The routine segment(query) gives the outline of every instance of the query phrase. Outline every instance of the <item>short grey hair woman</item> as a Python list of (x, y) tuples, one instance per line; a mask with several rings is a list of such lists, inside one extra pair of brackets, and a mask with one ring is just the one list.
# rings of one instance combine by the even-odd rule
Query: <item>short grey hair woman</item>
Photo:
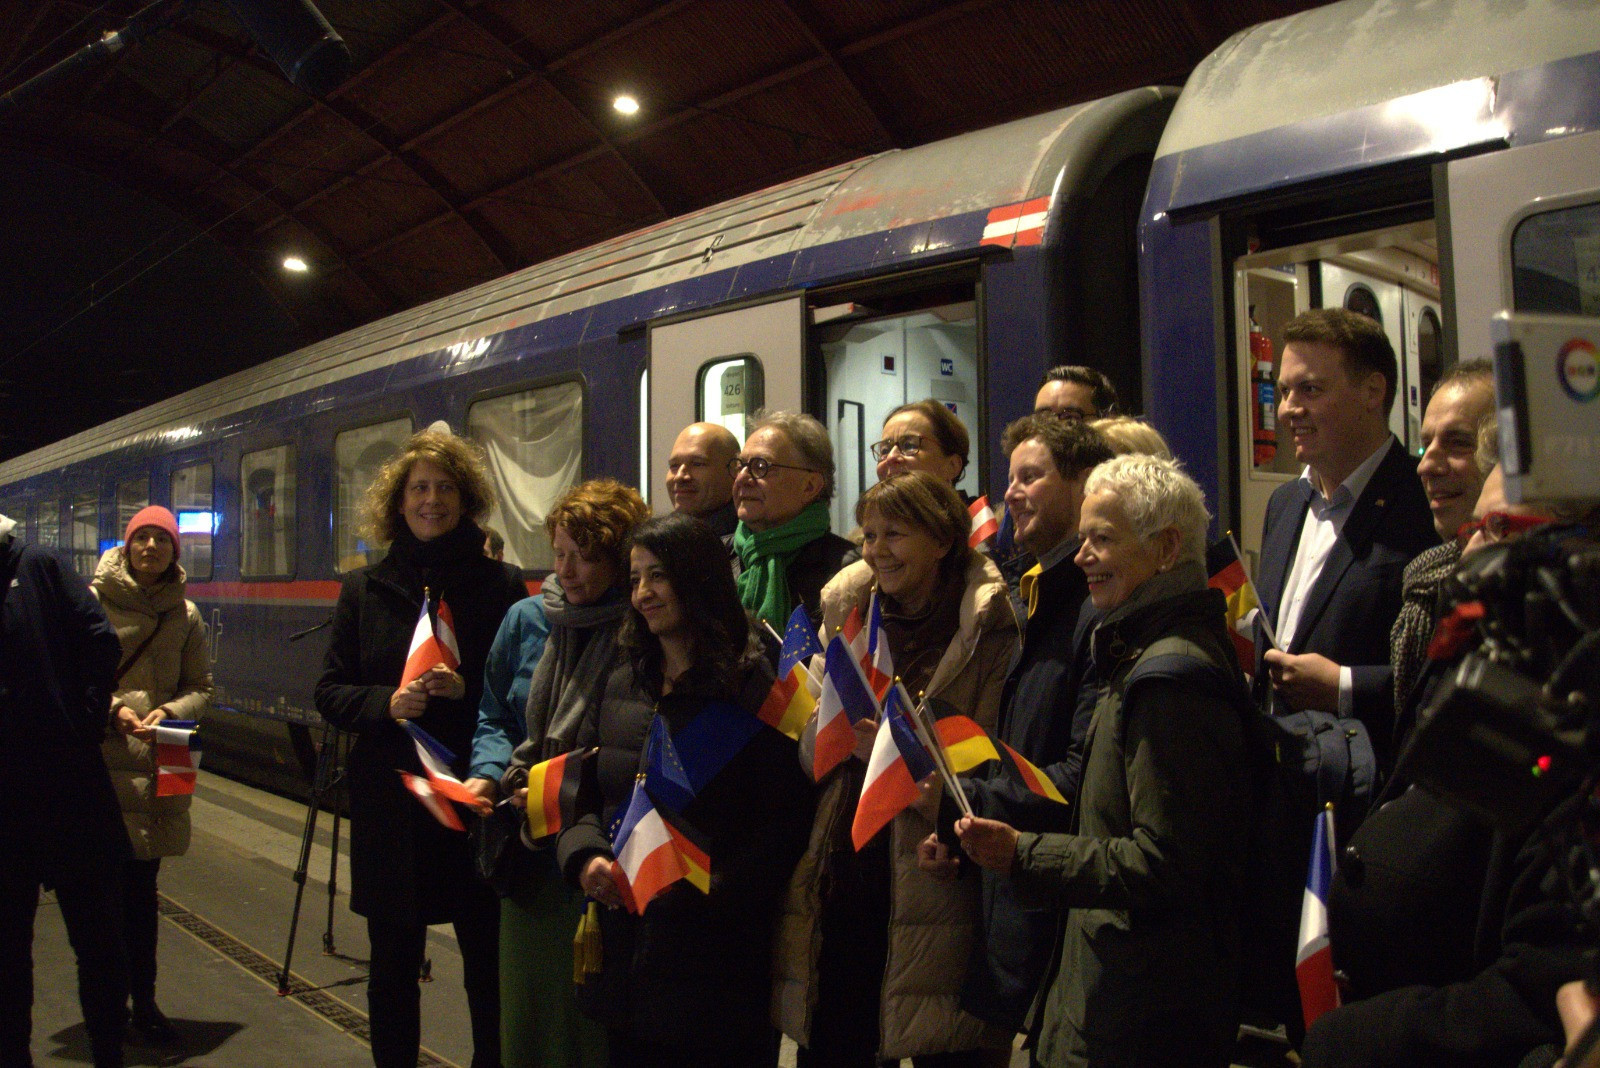
[(1174, 461), (1129, 454), (1097, 466), (1086, 482), (1077, 562), (1088, 577), (1091, 599), (1104, 616), (1092, 635), (1093, 665), (1084, 683), (1100, 693), (1085, 754), (1075, 833), (1021, 833), (999, 821), (965, 818), (957, 826), (964, 850), (979, 864), (1010, 878), (1018, 898), (1065, 911), (1056, 973), (1047, 977), (1035, 1056), (1042, 1066), (1117, 1064), (1133, 1066), (1227, 1064), (1237, 1026), (1238, 961), (1249, 799), (1243, 728), (1249, 705), (1226, 626), (1222, 593), (1207, 588), (1204, 559), (1206, 513), (1200, 489)]

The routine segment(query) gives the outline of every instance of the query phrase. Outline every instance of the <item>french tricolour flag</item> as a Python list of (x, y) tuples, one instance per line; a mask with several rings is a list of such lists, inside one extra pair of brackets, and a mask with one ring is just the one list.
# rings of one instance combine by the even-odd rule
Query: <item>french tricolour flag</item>
[(460, 659), (452, 617), (447, 607), (441, 599), (439, 606), (439, 627), (437, 633), (429, 612), (429, 598), (425, 595), (420, 615), (415, 628), (398, 688), (403, 689), (441, 662), (453, 670), (459, 667)]
[(867, 632), (867, 655), (862, 664), (867, 681), (878, 700), (883, 701), (893, 681), (895, 672), (887, 640), (882, 631), (881, 599), (875, 591), (871, 599)]
[(671, 830), (651, 803), (641, 783), (637, 783), (614, 840), (613, 877), (628, 909), (635, 914), (641, 913), (648, 903), (677, 881), (686, 877), (689, 872), (676, 844)]
[(840, 635), (835, 635), (830, 641), (825, 654), (824, 680), (817, 708), (817, 724), (814, 755), (814, 778), (819, 781), (850, 756), (855, 744), (854, 724), (864, 719), (877, 718), (880, 711), (878, 702), (872, 693), (858, 661)]
[[(432, 793), (481, 811), (489, 808), (488, 803), (468, 790), (454, 774), (450, 766), (456, 758), (451, 751), (414, 722), (404, 720), (399, 723), (410, 735)], [(452, 824), (442, 820), (447, 827)]]
[(969, 537), (969, 547), (976, 548), (998, 532), (999, 524), (988, 499), (984, 496), (979, 496), (970, 504), (968, 509), (971, 520), (971, 527)]
[(451, 804), (442, 797), (437, 794), (427, 778), (410, 774), (404, 771), (398, 771), (405, 786), (441, 824), (450, 829), (464, 832), (466, 828)]
[(1305, 1024), (1308, 1028), (1323, 1015), (1340, 1006), (1341, 1001), (1335, 978), (1329, 935), (1327, 900), (1335, 867), (1333, 810), (1328, 805), (1316, 818), (1314, 839), (1301, 915), (1296, 970)]
[(884, 701), (883, 716), (869, 761), (852, 829), (854, 847), (859, 850), (892, 819), (918, 798), (918, 783), (936, 771), (934, 758), (920, 742), (908, 717), (908, 710), (901, 708), (901, 687), (893, 687)]
[(194, 794), (200, 757), (196, 736), (197, 723), (193, 721), (167, 720), (155, 726), (154, 730), (157, 770), (154, 794), (158, 797)]

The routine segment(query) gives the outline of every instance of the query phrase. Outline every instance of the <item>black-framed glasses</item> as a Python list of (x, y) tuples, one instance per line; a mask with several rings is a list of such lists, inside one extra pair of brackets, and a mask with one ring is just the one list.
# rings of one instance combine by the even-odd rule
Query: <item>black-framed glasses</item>
[(912, 433), (893, 438), (887, 438), (870, 445), (870, 452), (877, 461), (885, 460), (896, 448), (904, 458), (911, 458), (917, 456), (923, 447), (923, 435)]
[(728, 461), (728, 471), (731, 476), (737, 478), (740, 473), (747, 470), (752, 478), (763, 481), (773, 469), (781, 469), (811, 472), (815, 469), (793, 465), (779, 464), (759, 455), (748, 459), (735, 456)]
[(1037, 409), (1034, 414), (1043, 417), (1052, 417), (1058, 420), (1076, 423), (1080, 423), (1094, 417), (1093, 414), (1071, 406), (1067, 406), (1058, 409), (1046, 408)]

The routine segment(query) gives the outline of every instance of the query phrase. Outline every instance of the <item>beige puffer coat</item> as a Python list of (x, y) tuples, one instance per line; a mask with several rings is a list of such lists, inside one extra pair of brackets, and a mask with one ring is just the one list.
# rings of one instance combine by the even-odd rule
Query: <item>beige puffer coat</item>
[[(879, 1058), (890, 1059), (1008, 1045), (1012, 1036), (958, 1009), (958, 1002), (980, 916), (980, 881), (972, 874), (953, 882), (928, 875), (917, 866), (916, 847), (934, 829), (926, 817), (909, 808), (891, 822), (891, 912), (888, 959), (882, 989)], [(996, 726), (1004, 681), (1017, 648), (1019, 630), (1003, 577), (986, 557), (975, 554), (966, 572), (957, 632), (926, 687), (926, 696), (948, 702), (989, 730)], [(820, 881), (832, 824), (851, 808), (836, 774), (822, 786), (808, 849), (790, 882), (779, 923), (775, 957), (774, 1020), (783, 1032), (805, 1046), (818, 998), (817, 971), (820, 948)], [(822, 591), (823, 622), (829, 634), (835, 633), (858, 603), (865, 613), (873, 579), (865, 561), (844, 568)]]
[[(126, 659), (160, 624), (160, 631), (118, 681), (111, 707), (127, 706), (142, 714), (156, 708), (166, 708), (169, 719), (198, 720), (210, 701), (213, 688), (206, 631), (196, 605), (184, 599), (185, 579), (181, 566), (175, 566), (176, 579), (141, 589), (129, 570), (122, 546), (104, 552), (90, 586), (115, 628)], [(114, 730), (102, 746), (136, 859), (147, 860), (184, 854), (190, 841), (189, 796), (155, 797), (155, 747)]]

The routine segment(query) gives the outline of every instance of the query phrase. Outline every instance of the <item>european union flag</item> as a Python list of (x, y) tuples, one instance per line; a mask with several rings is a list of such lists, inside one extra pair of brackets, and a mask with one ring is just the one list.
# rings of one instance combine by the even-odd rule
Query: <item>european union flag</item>
[(822, 654), (824, 650), (819, 640), (816, 630), (812, 625), (803, 604), (797, 606), (790, 618), (784, 635), (776, 678), (782, 679), (788, 677), (797, 665), (814, 655)]

